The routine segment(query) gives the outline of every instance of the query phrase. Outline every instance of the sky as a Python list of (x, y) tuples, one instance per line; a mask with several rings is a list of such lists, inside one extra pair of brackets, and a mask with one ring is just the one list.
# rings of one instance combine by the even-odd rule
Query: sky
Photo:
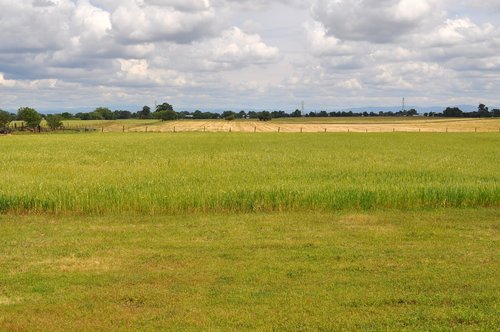
[(307, 110), (330, 110), (359, 107), (400, 105), (402, 97), (415, 107), (470, 105), (500, 106), (500, 0), (140, 0), (0, 0), (0, 108), (8, 111), (27, 106), (48, 112), (91, 110), (99, 106), (137, 111), (144, 105), (167, 102), (177, 109), (224, 110), (272, 109), (295, 110), (304, 102)]

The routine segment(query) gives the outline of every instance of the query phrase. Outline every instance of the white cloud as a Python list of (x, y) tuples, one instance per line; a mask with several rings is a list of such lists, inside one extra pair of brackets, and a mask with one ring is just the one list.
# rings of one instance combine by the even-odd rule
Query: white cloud
[(352, 46), (345, 42), (340, 40), (333, 36), (328, 36), (324, 26), (318, 22), (313, 22), (315, 23), (308, 22), (305, 26), (306, 31), (308, 40), (313, 54), (320, 56), (333, 56), (350, 55), (355, 53), (356, 49)]
[(327, 34), (342, 39), (350, 40), (367, 41), (379, 43), (387, 43), (397, 40), (401, 37), (416, 30), (427, 21), (433, 19), (436, 14), (428, 0), (358, 0), (354, 1), (346, 0), (316, 0), (313, 4), (311, 11), (314, 18), (325, 26)]
[(211, 51), (207, 61), (226, 67), (240, 66), (247, 64), (264, 64), (272, 62), (276, 60), (279, 54), (279, 50), (275, 47), (266, 45), (261, 39), (259, 35), (253, 34), (246, 34), (236, 27), (231, 28), (231, 29), (224, 31), (220, 37), (210, 41), (204, 45)]
[(14, 80), (8, 80), (4, 78), (4, 74), (2, 73), (0, 73), (0, 86), (5, 87), (12, 87), (16, 85), (16, 81)]
[(215, 10), (210, 6), (208, 1), (194, 0), (186, 2), (178, 1), (150, 1), (130, 0), (125, 2), (114, 10), (111, 16), (114, 34), (120, 39), (130, 43), (135, 43), (159, 41), (190, 42), (204, 37), (213, 34), (213, 26), (215, 23)]

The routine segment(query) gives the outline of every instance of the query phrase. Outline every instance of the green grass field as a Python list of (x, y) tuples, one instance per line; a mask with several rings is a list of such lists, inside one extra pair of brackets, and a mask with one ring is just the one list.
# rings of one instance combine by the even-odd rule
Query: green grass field
[(0, 330), (335, 330), (495, 330), (499, 327), (500, 205), (500, 135), (496, 133), (350, 133), (258, 134), (228, 133), (97, 133), (71, 134), (13, 135), (0, 137), (0, 179)]
[(0, 211), (22, 213), (104, 213), (125, 211), (148, 213), (221, 212), (337, 210), (410, 209), (449, 207), (485, 207), (498, 206), (500, 201), (499, 152), (500, 134), (360, 134), (356, 135), (334, 134), (260, 134), (199, 133), (163, 134), (97, 134), (87, 135), (66, 135), (12, 136), (1, 138), (4, 157), (0, 162), (3, 183), (0, 195)]
[(210, 214), (206, 215), (160, 216), (117, 215), (96, 217), (0, 216), (1, 241), (0, 250), (0, 330), (290, 330), (494, 330), (500, 322), (498, 308), (498, 268), (500, 261), (498, 253), (498, 209), (443, 209), (415, 212), (327, 213)]

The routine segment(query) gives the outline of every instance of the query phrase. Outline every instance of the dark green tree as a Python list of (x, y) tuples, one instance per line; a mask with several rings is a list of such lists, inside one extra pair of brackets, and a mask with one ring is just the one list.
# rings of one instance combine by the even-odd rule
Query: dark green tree
[(156, 106), (156, 108), (155, 112), (166, 111), (174, 111), (173, 106), (165, 102), (164, 103)]
[(459, 117), (463, 116), (463, 111), (461, 110), (457, 107), (447, 107), (443, 112), (443, 116), (446, 117)]
[(478, 107), (478, 112), (477, 112), (479, 117), (490, 117), (491, 115), (488, 108), (484, 104), (480, 104)]
[(86, 113), (86, 117), (85, 114), (82, 119), (83, 120), (104, 120), (104, 118), (101, 112), (93, 111), (94, 112)]
[(258, 117), (260, 121), (270, 121), (272, 118), (271, 113), (267, 111), (263, 111), (258, 113)]
[(221, 116), (226, 120), (230, 121), (235, 120), (235, 113), (232, 111), (224, 111)]
[(130, 111), (126, 110), (115, 110), (113, 113), (114, 120), (115, 119), (128, 119), (132, 118), (132, 114)]
[(72, 114), (68, 112), (63, 112), (61, 115), (63, 119), (73, 119), (75, 116)]
[(293, 112), (292, 112), (290, 116), (293, 117), (301, 117), (302, 115), (301, 111), (298, 109), (297, 109)]
[(151, 109), (150, 107), (145, 105), (146, 106), (143, 106), (142, 110), (138, 112), (138, 117), (141, 119), (150, 119), (151, 117)]
[(155, 118), (159, 119), (163, 121), (168, 121), (175, 120), (178, 118), (178, 114), (175, 111), (171, 110), (164, 110), (160, 111), (154, 112)]
[(99, 107), (94, 110), (94, 113), (97, 113), (101, 115), (103, 120), (111, 120), (115, 119), (114, 114), (109, 108), (105, 107)]
[(254, 111), (249, 111), (248, 114), (248, 118), (253, 119), (257, 119), (258, 117), (258, 113)]
[(18, 120), (24, 121), (26, 123), (27, 127), (31, 128), (34, 130), (39, 126), (42, 119), (41, 115), (34, 109), (29, 107), (20, 107), (18, 111), (17, 116)]
[(63, 125), (63, 121), (62, 123), (63, 118), (61, 115), (55, 114), (53, 115), (47, 115), (47, 117), (45, 119), (49, 128), (52, 130), (56, 130), (61, 128)]
[(12, 117), (11, 117), (10, 113), (9, 113), (5, 111), (0, 109), (0, 128), (4, 128), (5, 127), (12, 121)]

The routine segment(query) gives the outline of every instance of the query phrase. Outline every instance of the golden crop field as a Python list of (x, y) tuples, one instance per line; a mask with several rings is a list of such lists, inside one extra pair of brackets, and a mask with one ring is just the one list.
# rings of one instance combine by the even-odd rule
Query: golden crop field
[(187, 119), (163, 122), (155, 120), (125, 120), (91, 121), (70, 120), (63, 123), (68, 128), (87, 128), (107, 132), (131, 131), (136, 132), (245, 132), (376, 132), (500, 132), (500, 119), (496, 118), (480, 119), (447, 119), (415, 117), (401, 118), (390, 117), (372, 118), (281, 118), (266, 122), (251, 120), (236, 120), (232, 121), (220, 120), (191, 120)]

